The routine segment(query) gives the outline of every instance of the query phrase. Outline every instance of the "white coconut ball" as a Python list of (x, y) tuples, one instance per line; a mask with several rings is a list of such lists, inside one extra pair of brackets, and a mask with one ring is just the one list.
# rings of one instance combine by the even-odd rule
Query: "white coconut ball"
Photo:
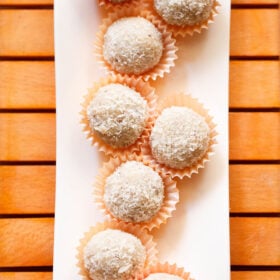
[(98, 91), (96, 95), (87, 108), (87, 115), (90, 127), (92, 131), (96, 132), (103, 141), (115, 148), (122, 148), (127, 147), (134, 143), (140, 136), (145, 128), (147, 115), (147, 101), (136, 91), (124, 85), (114, 83), (101, 87)]
[(157, 119), (151, 133), (150, 142), (152, 153), (157, 162), (161, 163), (175, 169), (182, 169), (193, 165), (204, 156), (208, 148), (210, 139), (209, 135), (210, 131), (209, 127), (203, 117), (192, 110), (185, 107), (180, 107), (175, 106), (164, 109), (161, 114)]
[(146, 258), (146, 251), (140, 240), (132, 234), (124, 232), (120, 230), (108, 229), (94, 235), (87, 244), (84, 249), (84, 265), (91, 279), (98, 280), (110, 279), (127, 280), (131, 278), (136, 272), (139, 272), (143, 269)]
[(156, 65), (157, 65), (161, 58), (163, 50), (162, 35), (152, 23), (144, 18), (140, 17), (126, 17), (116, 21), (110, 26), (105, 34), (104, 39), (103, 51), (104, 59), (117, 71), (123, 74), (141, 74), (151, 69)]
[(210, 16), (213, 4), (213, 0), (154, 0), (154, 5), (155, 9), (160, 16), (169, 24), (179, 26), (192, 26), (204, 21), (208, 19)]
[(161, 177), (152, 168), (147, 166), (140, 162), (134, 161), (127, 161), (117, 168), (106, 180), (104, 196), (104, 201), (109, 211), (117, 218), (127, 222), (143, 222), (148, 221), (154, 217), (158, 212), (162, 205), (164, 197), (164, 185)]
[(166, 273), (155, 273), (151, 274), (147, 277), (146, 276), (145, 280), (183, 280), (183, 278), (179, 277), (178, 276)]

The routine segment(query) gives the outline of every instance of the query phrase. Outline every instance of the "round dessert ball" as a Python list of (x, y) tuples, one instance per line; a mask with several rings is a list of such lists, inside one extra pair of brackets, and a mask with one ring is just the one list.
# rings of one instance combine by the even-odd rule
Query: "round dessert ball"
[(135, 161), (127, 161), (120, 166), (107, 178), (105, 186), (104, 199), (107, 208), (113, 216), (126, 222), (143, 222), (151, 220), (157, 213), (160, 209), (162, 205), (164, 197), (164, 185), (161, 177), (150, 167), (144, 165), (143, 163)]
[(104, 39), (103, 51), (104, 59), (111, 65), (113, 69), (123, 74), (134, 74), (139, 75), (151, 69), (156, 65), (157, 65), (161, 58), (163, 50), (162, 35), (152, 23), (144, 18), (140, 17), (126, 17), (116, 21), (110, 26), (105, 34)]
[(140, 240), (133, 235), (119, 230), (109, 229), (98, 233), (92, 237), (84, 249), (84, 265), (91, 279), (98, 280), (111, 279), (126, 280), (131, 278), (131, 276), (143, 269), (146, 258), (146, 251)]
[(147, 111), (147, 101), (141, 97), (139, 93), (129, 87), (119, 84), (114, 83), (101, 87), (98, 91), (96, 95), (87, 108), (87, 115), (90, 127), (104, 142), (115, 148), (122, 148), (127, 147), (134, 143), (142, 133), (146, 125)]
[(209, 18), (213, 4), (213, 0), (154, 0), (154, 5), (155, 9), (160, 16), (169, 24), (179, 26), (192, 26), (200, 23)]
[(175, 169), (182, 169), (193, 165), (204, 156), (208, 148), (210, 137), (209, 138), (210, 130), (203, 117), (192, 110), (185, 107), (180, 107), (174, 106), (163, 110), (161, 114), (157, 119), (151, 133), (150, 142), (152, 153), (157, 162), (161, 163)]
[(147, 278), (146, 276), (145, 280), (182, 280), (184, 279), (178, 276), (166, 273), (154, 273), (152, 274), (150, 274)]

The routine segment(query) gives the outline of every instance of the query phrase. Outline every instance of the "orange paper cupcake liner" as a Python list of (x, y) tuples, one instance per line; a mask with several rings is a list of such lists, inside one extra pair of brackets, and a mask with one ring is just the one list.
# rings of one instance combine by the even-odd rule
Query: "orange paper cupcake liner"
[[(157, 101), (157, 97), (155, 93), (155, 89), (146, 82), (139, 78), (127, 77), (129, 76), (114, 75), (116, 76), (110, 76), (101, 80), (93, 85), (93, 87), (89, 90), (82, 103), (82, 109), (81, 113), (82, 117), (81, 122), (86, 138), (90, 140), (92, 144), (96, 146), (99, 151), (103, 152), (107, 155), (117, 157), (128, 154), (133, 153), (139, 152), (141, 147), (149, 132), (151, 127), (154, 116)], [(146, 125), (144, 130), (141, 135), (136, 141), (136, 142), (129, 146), (124, 148), (114, 148), (106, 143), (91, 129), (87, 115), (87, 109), (90, 103), (95, 96), (100, 87), (102, 87), (112, 83), (117, 83), (128, 86), (136, 91), (147, 101), (148, 109), (148, 116), (146, 120)]]
[(154, 8), (153, 4), (153, 0), (144, 0), (143, 3), (145, 9), (145, 7), (150, 11), (152, 11), (153, 15), (155, 15), (158, 20), (160, 20), (167, 25), (167, 30), (171, 32), (176, 38), (176, 36), (180, 36), (184, 37), (187, 35), (193, 36), (194, 33), (199, 33), (199, 34), (205, 29), (207, 30), (210, 24), (214, 22), (214, 18), (218, 13), (218, 7), (221, 6), (219, 2), (215, 0), (213, 2), (212, 8), (209, 17), (205, 20), (197, 24), (190, 26), (178, 26), (169, 24), (158, 14)]
[[(209, 157), (214, 154), (214, 145), (218, 143), (215, 138), (217, 134), (215, 130), (216, 125), (212, 121), (213, 117), (209, 116), (208, 112), (198, 100), (194, 98), (190, 95), (180, 94), (176, 94), (167, 96), (158, 106), (157, 115), (160, 115), (162, 111), (166, 108), (173, 106), (187, 107), (202, 116), (206, 122), (210, 130), (210, 139), (207, 150), (202, 158), (193, 165), (189, 167), (182, 169), (177, 169), (169, 167), (163, 164), (158, 163), (153, 156), (150, 145), (150, 140), (145, 139), (145, 144), (141, 148), (141, 150), (144, 160), (150, 162), (150, 164), (155, 166), (157, 171), (164, 174), (169, 174), (173, 178), (178, 177), (180, 180), (184, 177), (191, 177), (193, 173), (198, 173), (199, 169), (205, 168), (205, 163), (209, 161)], [(150, 136), (150, 133), (146, 134)]]
[(148, 234), (145, 230), (138, 226), (134, 226), (120, 222), (110, 221), (106, 221), (103, 223), (99, 223), (89, 229), (89, 231), (85, 233), (82, 239), (80, 239), (80, 243), (77, 249), (78, 252), (76, 256), (78, 261), (77, 266), (79, 269), (79, 273), (83, 278), (81, 279), (87, 280), (91, 280), (86, 269), (85, 270), (83, 254), (85, 247), (93, 236), (98, 233), (105, 230), (110, 229), (117, 229), (131, 234), (135, 236), (139, 239), (146, 250), (146, 260), (144, 266), (146, 268), (156, 263), (157, 261), (158, 252), (156, 248), (156, 244), (153, 240), (152, 235)]
[(166, 273), (180, 277), (185, 280), (195, 280), (191, 278), (190, 277), (190, 273), (184, 271), (184, 268), (180, 267), (179, 268), (176, 264), (172, 264), (172, 265), (166, 262), (167, 263), (158, 263), (145, 269), (142, 274), (137, 275), (135, 279), (136, 280), (142, 280), (146, 278), (151, 274), (158, 273)]
[(138, 5), (140, 1), (136, 0), (128, 0), (124, 2), (120, 3), (114, 3), (108, 0), (98, 0), (99, 6), (104, 8), (109, 11), (119, 9), (126, 8), (132, 5), (133, 6), (134, 6)]
[[(127, 161), (136, 161), (141, 162), (146, 165), (154, 169), (154, 167), (149, 165), (149, 163), (143, 161), (143, 157), (134, 154), (125, 157), (119, 158), (111, 158), (108, 162), (104, 164), (96, 178), (95, 186), (94, 191), (94, 199), (97, 205), (104, 215), (112, 220), (121, 222), (121, 220), (117, 218), (108, 210), (104, 201), (104, 194), (106, 181), (107, 177), (111, 175), (120, 165)], [(137, 225), (141, 227), (150, 231), (155, 228), (159, 228), (161, 224), (165, 224), (168, 218), (172, 217), (172, 212), (176, 210), (176, 205), (179, 201), (179, 192), (176, 186), (176, 182), (168, 176), (163, 174), (159, 174), (163, 180), (164, 186), (164, 200), (161, 208), (159, 211), (150, 221), (137, 223), (127, 223), (130, 224)]]
[(170, 72), (170, 68), (175, 66), (174, 62), (177, 58), (176, 53), (178, 49), (175, 44), (176, 40), (172, 37), (172, 33), (168, 32), (165, 24), (154, 15), (146, 9), (143, 9), (132, 7), (127, 7), (110, 14), (102, 23), (96, 36), (95, 49), (96, 55), (98, 60), (102, 67), (110, 73), (119, 74), (103, 57), (103, 52), (104, 36), (108, 28), (112, 23), (121, 18), (126, 17), (134, 17), (132, 16), (142, 17), (148, 20), (155, 25), (155, 27), (162, 33), (163, 47), (164, 47), (162, 56), (158, 64), (151, 69), (142, 74), (138, 75), (132, 74), (127, 76), (136, 78), (141, 77), (144, 81), (148, 81), (150, 79), (155, 80), (159, 77), (163, 77), (165, 74)]

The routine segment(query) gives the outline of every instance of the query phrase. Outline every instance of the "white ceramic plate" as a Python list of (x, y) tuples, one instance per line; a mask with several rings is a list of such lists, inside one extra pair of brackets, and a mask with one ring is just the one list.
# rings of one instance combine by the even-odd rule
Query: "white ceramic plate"
[[(220, 13), (206, 33), (178, 40), (179, 51), (176, 66), (167, 77), (156, 83), (158, 92), (161, 96), (178, 92), (190, 93), (204, 103), (214, 117), (218, 133), (218, 144), (215, 148), (215, 154), (207, 164), (205, 169), (191, 179), (185, 179), (179, 184), (180, 192), (180, 202), (172, 219), (158, 230), (153, 231), (160, 253), (160, 259), (175, 263), (186, 268), (196, 280), (230, 280), (229, 240), (228, 170), (228, 80), (230, 1), (221, 0)], [(55, 5), (55, 38), (57, 113), (57, 169), (55, 227), (54, 279), (81, 280), (76, 265), (76, 247), (84, 232), (98, 221), (102, 221), (102, 217), (92, 201), (92, 184), (102, 161), (98, 153), (85, 138), (79, 123), (82, 97), (87, 91), (104, 73), (98, 66), (93, 53), (93, 43), (101, 18), (101, 14), (95, 0), (56, 0)]]

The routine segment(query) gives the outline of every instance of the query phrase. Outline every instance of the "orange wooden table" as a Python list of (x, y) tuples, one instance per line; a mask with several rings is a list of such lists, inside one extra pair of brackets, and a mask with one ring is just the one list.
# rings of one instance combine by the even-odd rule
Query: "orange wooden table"
[[(55, 98), (53, 28), (53, 0), (0, 0), (0, 195), (0, 280), (47, 280), (52, 279), (52, 270), (55, 176)], [(230, 207), (232, 280), (280, 280), (280, 111), (279, 48), (279, 9), (277, 0), (233, 0), (231, 25), (230, 100), (229, 116), (230, 122)]]

